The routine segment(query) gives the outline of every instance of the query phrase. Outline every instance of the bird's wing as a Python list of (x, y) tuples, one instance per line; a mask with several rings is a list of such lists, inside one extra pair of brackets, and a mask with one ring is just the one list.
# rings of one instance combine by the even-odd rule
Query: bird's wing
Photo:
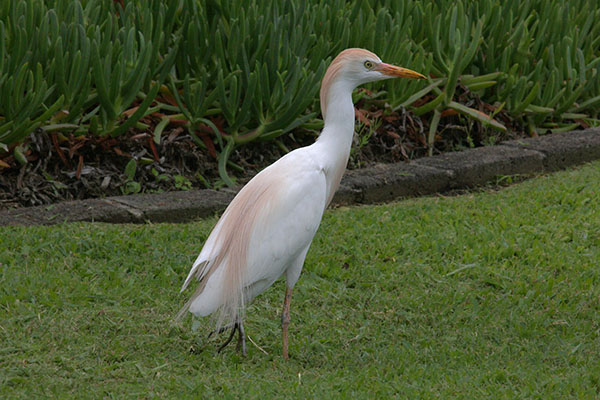
[(195, 276), (202, 282), (192, 297), (188, 305), (202, 293), (205, 284), (217, 270), (222, 277), (222, 287), (217, 288), (227, 302), (231, 302), (233, 309), (243, 302), (243, 289), (257, 280), (266, 279), (275, 279), (284, 271), (292, 257), (305, 250), (310, 243), (319, 225), (321, 217), (326, 205), (326, 183), (324, 171), (307, 150), (303, 148), (290, 153), (261, 172), (242, 189), (230, 204), (210, 235), (184, 283), (184, 289)]
[(326, 181), (324, 171), (313, 160), (298, 157), (289, 159), (285, 169), (289, 172), (284, 176), (276, 179), (278, 188), (273, 194), (263, 205), (263, 210), (255, 221), (248, 254), (248, 268), (245, 279), (248, 284), (264, 279), (276, 280), (295, 258), (309, 246), (319, 226), (323, 212), (326, 206)]

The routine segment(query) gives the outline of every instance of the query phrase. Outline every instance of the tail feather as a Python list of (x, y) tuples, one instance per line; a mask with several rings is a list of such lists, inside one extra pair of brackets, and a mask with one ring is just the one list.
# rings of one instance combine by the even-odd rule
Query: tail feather
[(188, 275), (181, 288), (180, 293), (182, 293), (186, 289), (194, 277), (199, 281), (205, 276), (208, 269), (208, 261), (204, 260), (205, 261), (196, 262), (191, 269)]
[(199, 283), (193, 294), (180, 310), (179, 310), (172, 322), (179, 323), (186, 314), (194, 300), (201, 294), (204, 289), (208, 279), (214, 271), (214, 262), (210, 263), (207, 261), (202, 261), (193, 266), (184, 283), (180, 292), (181, 294), (186, 289), (194, 277), (199, 281)]
[(191, 305), (194, 301), (203, 291), (206, 284), (207, 279), (203, 279), (198, 286), (190, 298), (178, 312), (172, 321), (175, 323), (179, 323), (186, 315)]

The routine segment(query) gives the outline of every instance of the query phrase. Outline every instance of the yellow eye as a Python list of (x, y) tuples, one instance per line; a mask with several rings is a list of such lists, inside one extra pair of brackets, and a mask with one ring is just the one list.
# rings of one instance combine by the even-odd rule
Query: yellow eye
[(369, 70), (373, 68), (374, 65), (373, 64), (371, 61), (365, 61), (364, 64), (365, 68), (369, 69)]

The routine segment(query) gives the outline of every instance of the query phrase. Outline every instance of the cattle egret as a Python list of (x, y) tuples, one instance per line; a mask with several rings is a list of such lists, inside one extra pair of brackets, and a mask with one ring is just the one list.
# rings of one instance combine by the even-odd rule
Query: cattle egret
[(363, 49), (345, 49), (332, 61), (322, 81), (320, 97), (324, 128), (316, 141), (312, 145), (294, 150), (263, 170), (245, 185), (231, 202), (213, 229), (181, 288), (182, 293), (194, 278), (199, 281), (199, 285), (189, 300), (182, 308), (175, 319), (180, 319), (189, 311), (200, 318), (217, 312), (217, 327), (219, 332), (231, 328), (231, 334), (219, 351), (227, 345), (238, 330), (238, 348), (245, 356), (246, 350), (243, 322), (245, 305), (268, 288), (282, 275), (286, 275), (286, 289), (282, 315), (283, 357), (288, 360), (288, 328), (290, 321), (290, 302), (293, 288), (299, 278), (308, 249), (319, 226), (324, 211), (332, 199), (347, 165), (353, 137), (355, 112), (351, 92), (361, 84), (396, 77), (426, 79), (423, 75), (411, 70), (383, 63), (374, 53)]

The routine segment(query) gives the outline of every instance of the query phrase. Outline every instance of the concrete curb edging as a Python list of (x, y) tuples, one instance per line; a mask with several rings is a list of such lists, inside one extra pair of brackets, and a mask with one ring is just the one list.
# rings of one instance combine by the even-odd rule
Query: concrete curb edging
[[(347, 171), (333, 200), (334, 204), (343, 205), (387, 202), (404, 197), (441, 193), (449, 190), (473, 187), (487, 183), (500, 176), (556, 171), (574, 165), (600, 159), (600, 128), (590, 129), (508, 141), (496, 146), (482, 147), (420, 159), (410, 163), (384, 164), (360, 170)], [(198, 190), (124, 196), (64, 202), (48, 206), (41, 206), (0, 211), (0, 225), (46, 225), (67, 222), (106, 222), (110, 223), (185, 222), (213, 215), (226, 208), (238, 189), (214, 190)]]

